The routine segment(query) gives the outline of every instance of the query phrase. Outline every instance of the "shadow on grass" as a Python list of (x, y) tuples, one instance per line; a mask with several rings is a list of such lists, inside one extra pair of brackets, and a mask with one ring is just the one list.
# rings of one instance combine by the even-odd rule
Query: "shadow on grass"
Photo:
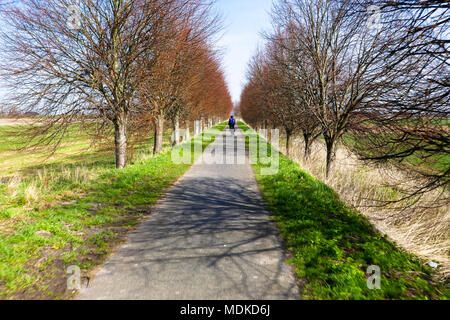
[[(172, 299), (178, 296), (166, 288), (182, 283), (184, 288), (197, 288), (199, 282), (208, 281), (209, 285), (203, 285), (206, 291), (213, 288), (211, 294), (217, 294), (217, 286), (224, 281), (229, 288), (227, 294), (251, 299), (273, 299), (274, 294), (285, 299), (296, 297), (297, 287), (295, 282), (285, 281), (286, 269), (283, 248), (278, 238), (278, 232), (263, 209), (259, 194), (252, 186), (252, 181), (228, 177), (206, 177), (188, 176), (173, 188), (158, 208), (158, 214), (144, 223), (137, 232), (132, 234), (126, 248), (118, 252), (104, 267), (102, 274), (96, 277), (96, 283), (88, 297), (123, 299), (143, 298), (150, 299)], [(203, 297), (206, 293), (187, 290), (177, 297)], [(124, 282), (134, 284), (128, 286)], [(116, 289), (123, 286), (123, 290)]]
[[(301, 169), (300, 165), (280, 154), (280, 167), (277, 174), (269, 176), (260, 175), (261, 164), (254, 165), (257, 181), (267, 204), (274, 216), (290, 251), (295, 255), (290, 262), (295, 266), (298, 277), (306, 281), (303, 294), (305, 298), (316, 299), (450, 299), (450, 292), (446, 284), (435, 282), (432, 277), (433, 271), (415, 256), (404, 251), (376, 231), (366, 218), (344, 204), (334, 190)], [(381, 290), (370, 290), (367, 285), (367, 269), (371, 264), (381, 267)], [(255, 134), (245, 123), (240, 123), (240, 127)], [(259, 143), (268, 143), (264, 140), (260, 139)]]
[[(151, 207), (168, 187), (190, 167), (190, 165), (179, 165), (171, 162), (171, 151), (166, 152), (135, 163), (122, 170), (116, 170), (109, 154), (96, 154), (86, 161), (86, 155), (78, 155), (70, 156), (70, 161), (65, 161), (63, 165), (77, 167), (82, 162), (84, 166), (89, 167), (98, 174), (97, 179), (83, 182), (72, 181), (70, 176), (52, 181), (49, 192), (42, 201), (34, 206), (26, 205), (25, 195), (21, 196), (14, 204), (2, 196), (3, 186), (0, 186), (0, 264), (0, 297), (20, 299), (58, 299), (70, 297), (72, 293), (67, 291), (66, 282), (67, 278), (66, 267), (70, 265), (78, 265), (83, 269), (82, 274), (85, 281), (89, 280), (89, 270), (101, 263), (116, 245), (122, 242), (128, 232), (134, 228), (145, 216), (151, 213)], [(203, 150), (210, 142), (197, 138), (192, 141), (192, 145), (202, 144)], [(35, 172), (44, 167), (39, 165), (26, 169)], [(45, 167), (50, 170), (62, 170), (54, 167)]]

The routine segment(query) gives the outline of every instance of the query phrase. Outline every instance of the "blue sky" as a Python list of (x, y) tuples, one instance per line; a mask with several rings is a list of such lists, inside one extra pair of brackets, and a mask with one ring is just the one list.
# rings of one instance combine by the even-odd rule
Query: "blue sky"
[[(246, 75), (247, 65), (250, 59), (254, 54), (258, 45), (264, 42), (259, 32), (270, 29), (270, 12), (272, 5), (272, 0), (216, 0), (216, 9), (222, 16), (224, 20), (224, 29), (220, 38), (217, 44), (223, 51), (223, 67), (232, 97), (234, 101), (238, 101), (243, 87), (246, 81)], [(0, 96), (2, 91), (0, 87)]]
[(255, 52), (258, 45), (262, 44), (263, 40), (260, 34), (261, 31), (270, 29), (271, 26), (269, 14), (272, 6), (272, 0), (217, 0), (216, 8), (223, 15), (225, 28), (218, 44), (223, 50), (223, 68), (225, 72), (227, 81), (234, 101), (239, 101), (242, 88), (246, 81), (246, 72), (248, 62)]

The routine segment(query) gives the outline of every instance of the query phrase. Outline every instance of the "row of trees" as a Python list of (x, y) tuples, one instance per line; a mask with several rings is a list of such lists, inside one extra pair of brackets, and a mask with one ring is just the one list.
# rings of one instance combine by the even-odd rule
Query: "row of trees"
[(1, 35), (2, 51), (0, 73), (9, 93), (5, 100), (9, 108), (37, 112), (41, 115), (44, 125), (35, 127), (33, 143), (38, 144), (61, 140), (73, 123), (84, 123), (96, 136), (114, 131), (116, 168), (124, 168), (127, 163), (127, 150), (131, 142), (145, 139), (154, 128), (155, 138), (154, 152), (161, 151), (164, 123), (170, 121), (177, 133), (181, 121), (190, 121), (196, 118), (215, 119), (227, 117), (233, 107), (220, 65), (218, 53), (210, 46), (220, 28), (220, 19), (212, 11), (212, 2), (205, 0), (46, 0), (26, 0), (5, 4), (1, 9), (2, 29)]
[(389, 163), (409, 173), (417, 181), (423, 182), (412, 194), (422, 193), (449, 184), (450, 166), (447, 160), (450, 152), (450, 145), (448, 125), (449, 113), (449, 44), (450, 4), (439, 1), (377, 1), (378, 7), (373, 6), (373, 1), (349, 0), (279, 0), (272, 11), (274, 32), (265, 35), (267, 42), (266, 47), (258, 52), (250, 63), (248, 81), (241, 98), (240, 111), (247, 122), (258, 127), (270, 124), (284, 129), (287, 137), (287, 151), (289, 155), (291, 134), (301, 132), (305, 142), (305, 158), (310, 154), (310, 145), (316, 138), (323, 137), (327, 149), (326, 172), (328, 176), (332, 170), (337, 144), (348, 134), (347, 144), (361, 159)]

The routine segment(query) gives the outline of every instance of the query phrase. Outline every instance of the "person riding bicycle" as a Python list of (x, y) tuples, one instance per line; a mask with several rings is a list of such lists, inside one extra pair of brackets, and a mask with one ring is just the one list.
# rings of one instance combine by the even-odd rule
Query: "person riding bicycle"
[(235, 130), (236, 121), (234, 117), (235, 116), (231, 116), (230, 120), (229, 118), (229, 122), (228, 124), (230, 129)]

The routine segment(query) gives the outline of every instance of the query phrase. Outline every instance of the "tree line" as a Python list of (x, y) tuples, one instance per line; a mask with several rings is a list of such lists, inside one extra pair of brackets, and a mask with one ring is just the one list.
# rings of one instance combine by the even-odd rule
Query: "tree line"
[(450, 6), (448, 2), (438, 1), (424, 1), (306, 0), (278, 0), (272, 10), (273, 32), (263, 34), (267, 42), (264, 48), (259, 50), (249, 63), (248, 82), (242, 94), (239, 109), (245, 121), (256, 127), (281, 127), (286, 134), (287, 155), (291, 154), (291, 136), (300, 132), (304, 138), (305, 158), (309, 157), (311, 143), (322, 138), (327, 151), (326, 164), (327, 177), (333, 170), (337, 145), (342, 142), (363, 160), (378, 163), (387, 163), (400, 169), (415, 181), (415, 187), (408, 190), (408, 196), (413, 196), (442, 187), (448, 187), (450, 172), (449, 108), (450, 86), (449, 57), (449, 40)]
[(8, 92), (5, 99), (6, 109), (35, 112), (41, 115), (41, 125), (33, 127), (29, 145), (41, 145), (60, 141), (75, 123), (79, 123), (97, 138), (103, 136), (114, 136), (116, 168), (124, 168), (127, 164), (127, 151), (131, 144), (144, 139), (154, 132), (155, 140), (153, 152), (161, 152), (165, 122), (171, 123), (175, 132), (179, 130), (180, 122), (201, 119), (210, 123), (226, 117), (231, 113), (233, 106), (220, 64), (220, 55), (212, 45), (221, 27), (221, 19), (213, 10), (213, 2), (206, 0), (42, 0), (6, 2), (0, 9), (2, 26), (0, 35), (1, 47), (0, 76)]

